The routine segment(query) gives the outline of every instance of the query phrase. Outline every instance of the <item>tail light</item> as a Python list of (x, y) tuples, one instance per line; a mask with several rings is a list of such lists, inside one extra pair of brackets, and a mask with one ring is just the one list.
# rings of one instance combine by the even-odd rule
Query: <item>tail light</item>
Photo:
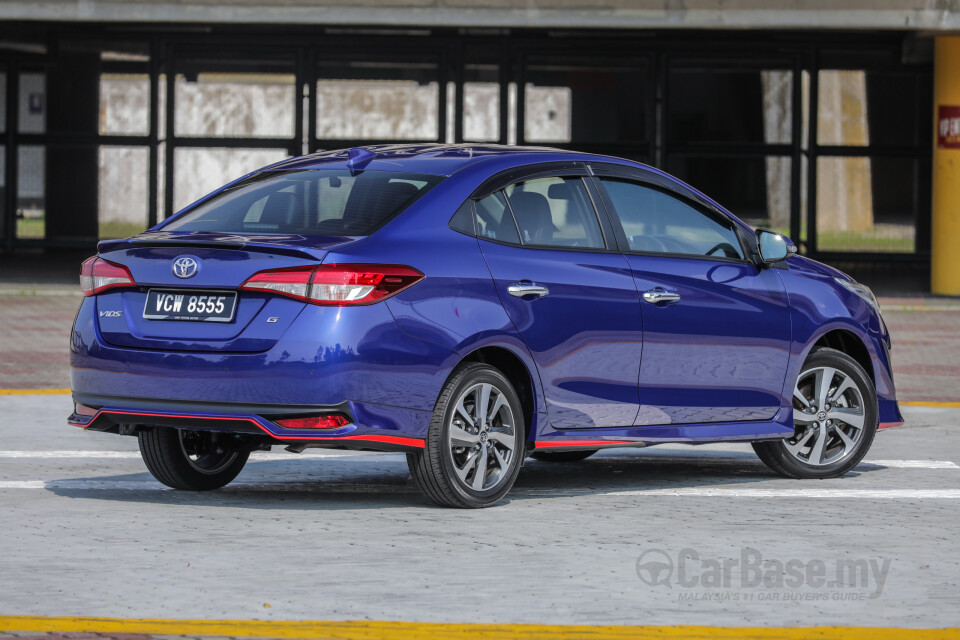
[(240, 288), (245, 290), (264, 291), (269, 291), (307, 302), (310, 286), (310, 280), (315, 267), (303, 267), (267, 270), (256, 273), (243, 283)]
[(84, 261), (81, 266), (80, 285), (84, 296), (92, 296), (111, 288), (137, 286), (129, 270), (122, 265), (110, 262), (95, 256)]
[(343, 415), (336, 414), (332, 415), (316, 416), (311, 417), (283, 419), (273, 421), (277, 424), (287, 429), (299, 430), (322, 429), (336, 429), (344, 426), (350, 423), (349, 419)]
[(240, 286), (242, 290), (269, 291), (314, 304), (331, 306), (368, 305), (390, 297), (424, 279), (424, 274), (408, 266), (367, 264), (332, 264), (315, 267), (298, 267), (262, 271), (252, 276)]

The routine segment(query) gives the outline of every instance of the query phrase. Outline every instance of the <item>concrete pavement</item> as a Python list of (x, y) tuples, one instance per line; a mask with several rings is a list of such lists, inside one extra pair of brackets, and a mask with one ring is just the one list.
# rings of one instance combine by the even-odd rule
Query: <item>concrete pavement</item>
[(687, 624), (773, 626), (846, 625), (909, 627), (960, 626), (960, 544), (955, 534), (960, 493), (960, 410), (906, 407), (907, 426), (880, 433), (866, 461), (844, 479), (793, 482), (772, 476), (744, 445), (719, 445), (607, 451), (579, 464), (528, 462), (506, 503), (480, 512), (429, 507), (414, 490), (401, 455), (329, 452), (257, 454), (230, 488), (204, 494), (167, 491), (145, 471), (132, 438), (82, 432), (64, 425), (69, 396), (0, 396), (0, 512), (4, 513), (0, 550), (0, 614), (274, 620), (385, 620), (562, 624)]
[[(960, 410), (904, 406), (907, 426), (880, 433), (867, 460), (845, 478), (816, 482), (788, 481), (770, 475), (746, 445), (718, 445), (607, 451), (581, 463), (558, 465), (529, 461), (508, 501), (493, 509), (469, 513), (432, 508), (415, 493), (401, 455), (311, 451), (299, 456), (280, 452), (256, 454), (233, 485), (212, 494), (171, 492), (154, 481), (140, 461), (135, 439), (88, 433), (64, 426), (70, 406), (68, 395), (4, 395), (0, 392), (0, 511), (0, 636), (64, 640), (164, 638), (169, 626), (133, 627), (121, 620), (107, 636), (77, 631), (110, 629), (70, 622), (46, 634), (5, 632), (3, 615), (148, 617), (181, 620), (400, 620), (436, 623), (480, 623), (785, 626), (796, 635), (771, 628), (776, 637), (804, 637), (800, 626), (941, 627), (960, 625), (957, 516), (960, 493)], [(0, 285), (0, 389), (62, 389), (69, 386), (66, 340), (80, 295), (59, 285)], [(894, 367), (900, 400), (909, 404), (960, 401), (960, 302), (935, 298), (881, 299), (894, 341)], [(347, 623), (328, 637), (515, 637), (595, 637), (578, 627), (354, 627)], [(205, 621), (174, 634), (239, 635), (237, 625), (212, 628)], [(700, 637), (701, 631), (654, 626), (650, 637)], [(601, 637), (640, 637), (635, 629), (617, 626)], [(829, 637), (861, 637), (849, 629), (826, 632)]]

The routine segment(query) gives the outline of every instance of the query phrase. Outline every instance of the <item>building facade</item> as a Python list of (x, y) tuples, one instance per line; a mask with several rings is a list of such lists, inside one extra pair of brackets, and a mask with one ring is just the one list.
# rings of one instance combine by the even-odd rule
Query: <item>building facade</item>
[(659, 167), (695, 185), (749, 223), (787, 232), (808, 255), (832, 261), (929, 266), (936, 236), (932, 220), (955, 220), (949, 193), (944, 216), (934, 215), (937, 142), (935, 52), (960, 26), (960, 2), (798, 1), (781, 10), (758, 1), (531, 0), (527, 2), (438, 0), (342, 2), (89, 1), (0, 2), (0, 247), (9, 252), (31, 248), (93, 248), (97, 239), (129, 235), (147, 227), (228, 180), (275, 160), (316, 150), (374, 144), (428, 141), (544, 145), (627, 157)]

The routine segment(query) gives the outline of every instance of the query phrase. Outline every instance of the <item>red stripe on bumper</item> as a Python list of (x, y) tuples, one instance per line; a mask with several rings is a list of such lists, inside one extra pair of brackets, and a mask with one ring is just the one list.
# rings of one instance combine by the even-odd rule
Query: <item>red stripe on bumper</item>
[(85, 427), (95, 422), (101, 414), (149, 417), (164, 417), (182, 419), (241, 421), (249, 422), (269, 436), (280, 440), (301, 441), (366, 441), (407, 446), (421, 449), (425, 447), (425, 441), (419, 439), (370, 434), (364, 435), (329, 436), (286, 436), (275, 434), (254, 419), (242, 416), (228, 417), (201, 415), (175, 414), (152, 412), (139, 412), (108, 410), (100, 409), (87, 424), (69, 423), (75, 426)]
[(893, 422), (879, 423), (878, 429), (886, 429), (901, 426), (905, 423), (902, 420), (897, 422)]

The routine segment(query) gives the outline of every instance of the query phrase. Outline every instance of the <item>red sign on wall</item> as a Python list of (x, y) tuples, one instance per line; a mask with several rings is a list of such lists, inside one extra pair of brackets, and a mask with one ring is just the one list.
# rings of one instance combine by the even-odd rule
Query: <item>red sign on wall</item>
[(937, 138), (937, 147), (943, 149), (960, 149), (960, 106), (949, 106), (941, 105), (938, 107)]

